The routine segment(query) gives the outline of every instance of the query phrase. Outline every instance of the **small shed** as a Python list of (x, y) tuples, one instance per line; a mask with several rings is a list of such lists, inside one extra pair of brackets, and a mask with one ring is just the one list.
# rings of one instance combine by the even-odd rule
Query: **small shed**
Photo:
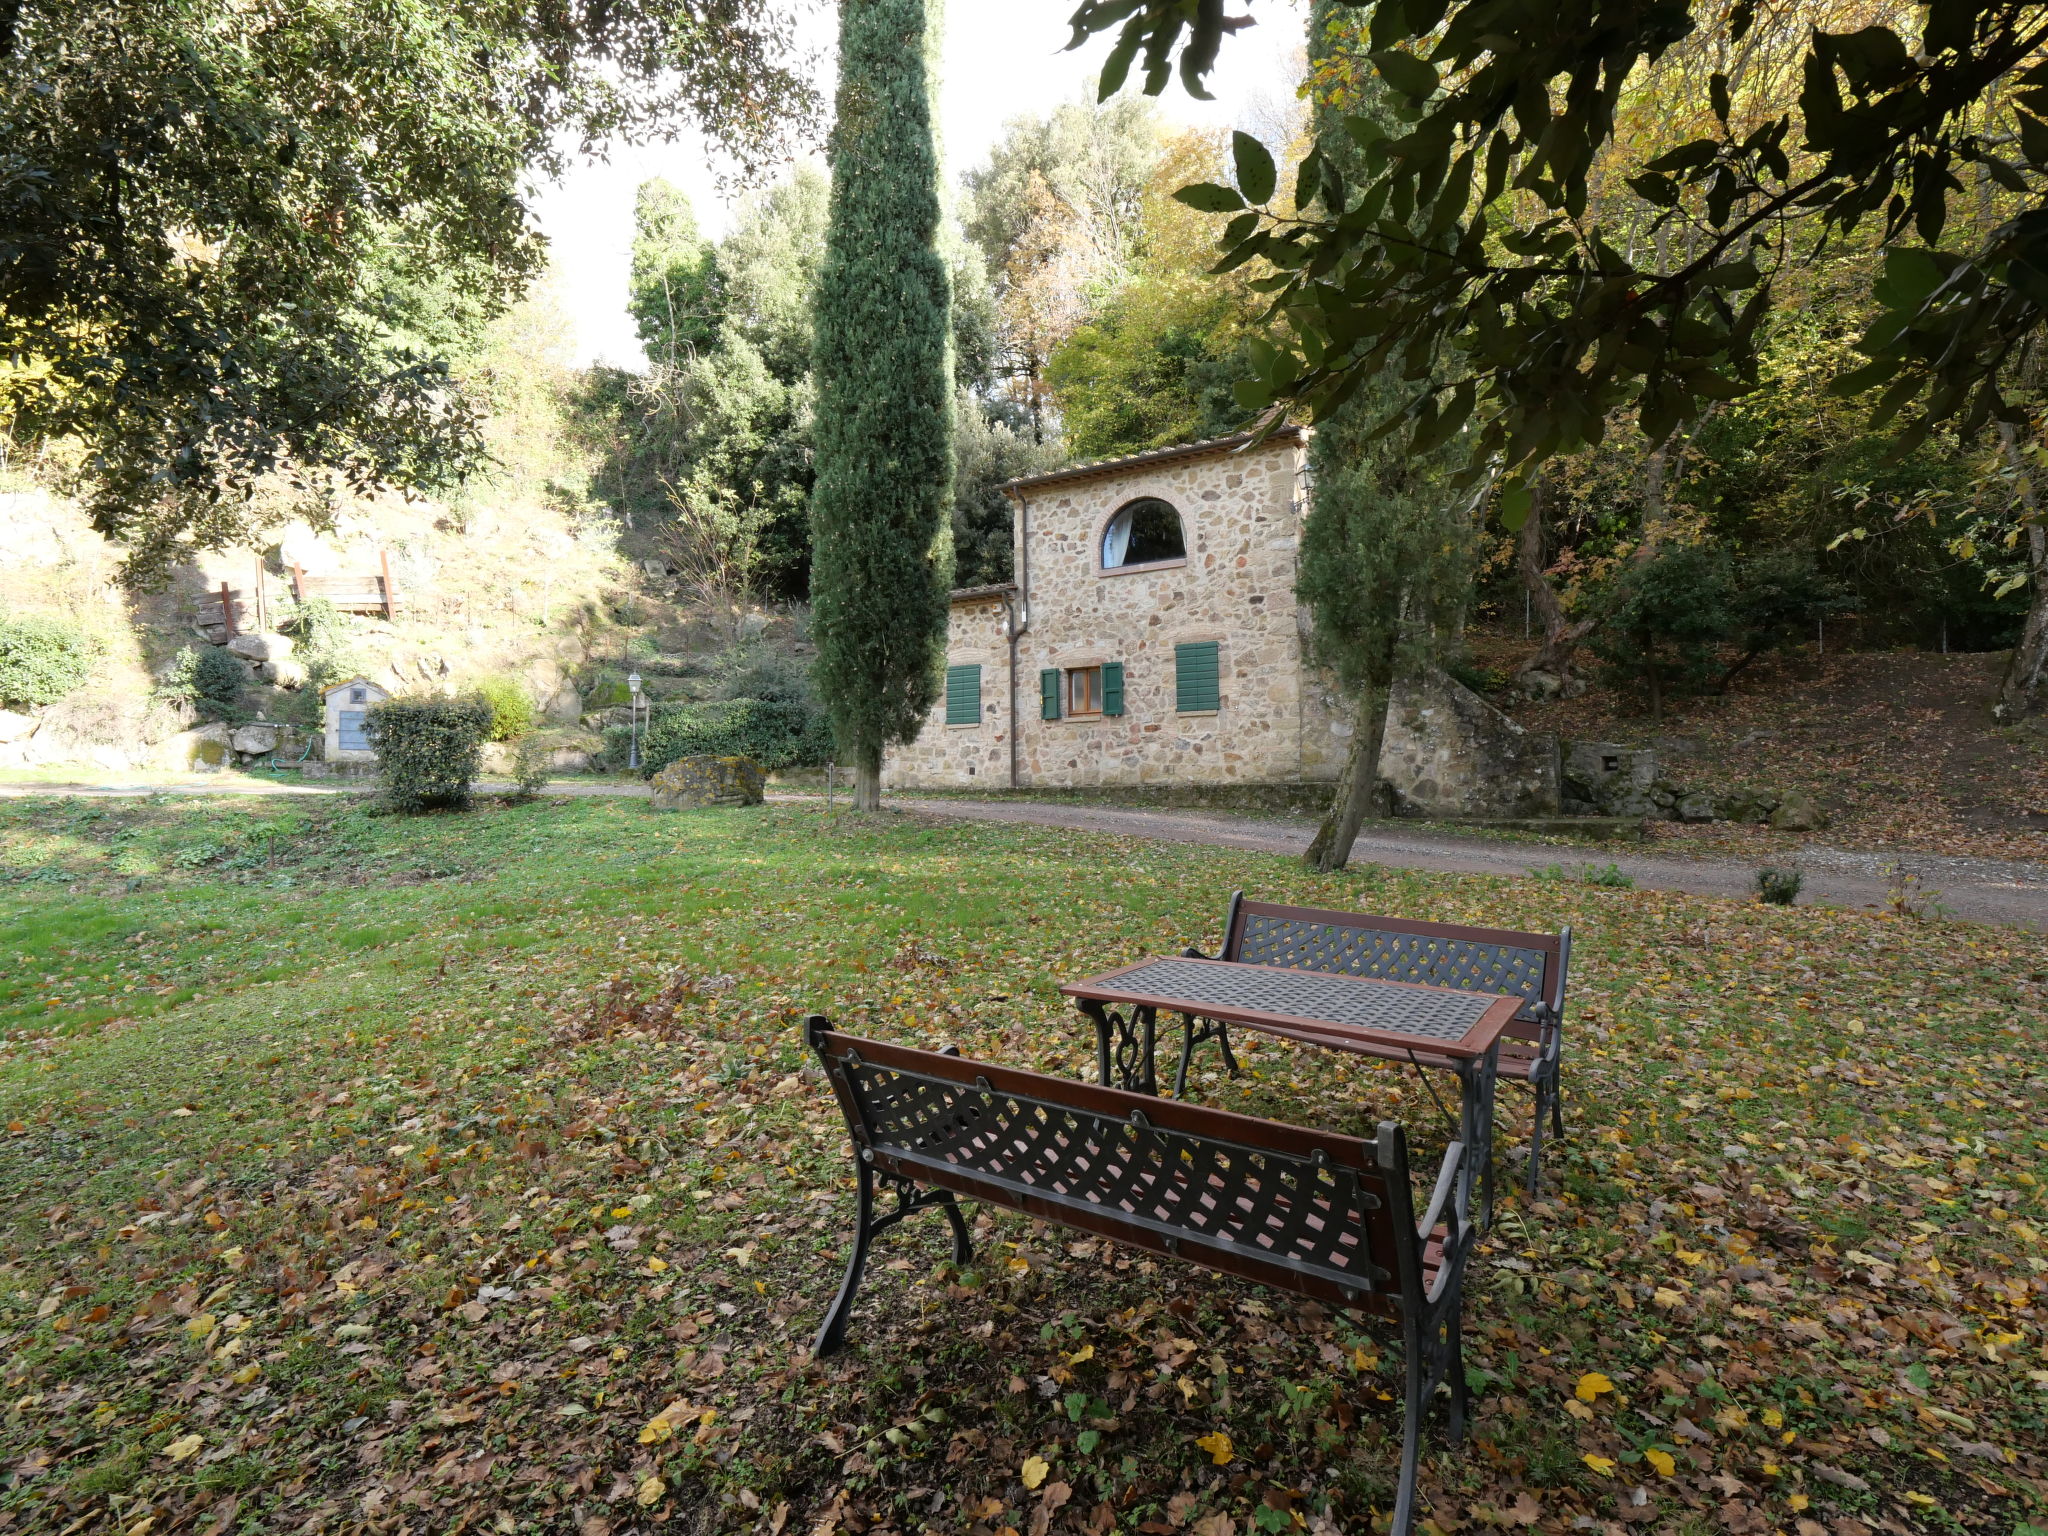
[(371, 706), (388, 698), (388, 691), (358, 675), (323, 691), (325, 758), (328, 762), (368, 761), (375, 757), (366, 732), (366, 715)]

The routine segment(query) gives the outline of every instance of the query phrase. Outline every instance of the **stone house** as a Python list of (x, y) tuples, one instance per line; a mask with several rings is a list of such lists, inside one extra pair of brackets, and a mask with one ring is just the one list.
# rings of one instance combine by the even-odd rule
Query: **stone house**
[(388, 691), (360, 676), (327, 687), (323, 692), (324, 758), (327, 763), (370, 762), (376, 757), (365, 732), (366, 715), (370, 706), (389, 697)]
[(1017, 480), (1004, 487), (1013, 504), (1013, 582), (952, 593), (945, 690), (916, 740), (885, 755), (884, 782), (891, 787), (1070, 787), (1179, 783), (1267, 783), (1334, 779), (1351, 729), (1332, 691), (1304, 661), (1305, 621), (1294, 599), (1300, 521), (1304, 508), (1306, 433), (1289, 426), (1256, 443), (1242, 435), (1173, 447)]

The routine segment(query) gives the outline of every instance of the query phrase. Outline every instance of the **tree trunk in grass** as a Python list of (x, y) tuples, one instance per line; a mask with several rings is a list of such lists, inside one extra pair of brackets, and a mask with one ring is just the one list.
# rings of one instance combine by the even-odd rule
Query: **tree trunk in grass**
[(924, 0), (842, 0), (838, 91), (831, 147), (831, 218), (815, 302), (816, 443), (811, 594), (819, 689), (844, 758), (854, 766), (854, 810), (877, 809), (883, 748), (915, 737), (940, 693), (952, 569), (949, 514), (953, 485), (950, 281), (938, 244), (940, 204), (930, 71), (936, 41), (935, 4)]
[(1384, 788), (1378, 767), (1383, 745), (1391, 688), (1371, 686), (1361, 691), (1351, 746), (1335, 789), (1332, 805), (1303, 859), (1308, 868), (1319, 873), (1332, 873), (1345, 867), (1365, 821), (1384, 815)]

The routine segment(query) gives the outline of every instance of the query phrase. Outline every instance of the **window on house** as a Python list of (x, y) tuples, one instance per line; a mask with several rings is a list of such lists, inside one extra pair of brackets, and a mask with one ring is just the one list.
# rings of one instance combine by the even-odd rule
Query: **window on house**
[(361, 703), (366, 702), (366, 689), (359, 687), (350, 689), (350, 703)]
[(1213, 641), (1178, 644), (1175, 649), (1176, 671), (1176, 710), (1181, 713), (1205, 713), (1220, 710), (1220, 643)]
[(1121, 663), (1105, 663), (1098, 665), (1068, 669), (1048, 668), (1041, 672), (1041, 718), (1047, 720), (1085, 716), (1121, 717), (1124, 712), (1124, 670)]
[(1101, 563), (1105, 571), (1185, 558), (1186, 552), (1181, 516), (1171, 504), (1161, 498), (1141, 498), (1125, 505), (1109, 521), (1102, 540)]
[(1100, 714), (1102, 699), (1102, 669), (1097, 667), (1071, 669), (1067, 672), (1069, 707), (1069, 714)]
[(975, 665), (949, 666), (946, 673), (945, 721), (948, 726), (979, 725), (981, 717), (981, 666)]

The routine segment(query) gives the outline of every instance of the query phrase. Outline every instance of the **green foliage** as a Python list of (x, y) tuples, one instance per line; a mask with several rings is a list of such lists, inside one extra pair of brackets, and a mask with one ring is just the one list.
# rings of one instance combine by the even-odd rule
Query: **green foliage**
[(1601, 865), (1586, 863), (1571, 869), (1557, 863), (1532, 869), (1531, 874), (1537, 879), (1556, 882), (1571, 882), (1606, 888), (1633, 889), (1633, 879), (1616, 864)]
[[(1474, 418), (1467, 472), (1516, 471), (1598, 441), (1611, 417), (1634, 416), (1649, 443), (1753, 386), (1762, 324), (1815, 244), (1861, 236), (1889, 247), (1869, 289), (1881, 310), (1858, 344), (1871, 361), (1836, 382), (1843, 394), (1878, 390), (1881, 419), (1917, 403), (1924, 412), (1905, 440), (1944, 420), (1973, 430), (2010, 413), (2001, 391), (2048, 321), (2047, 229), (2031, 212), (2048, 184), (2048, 127), (2040, 115), (2033, 10), (2019, 0), (1935, 0), (1902, 36), (1896, 25), (1751, 31), (1754, 7), (1686, 4), (1593, 10), (1562, 26), (1553, 6), (1480, 3), (1402, 7), (1389, 1), (1352, 7), (1371, 63), (1400, 110), (1391, 126), (1356, 117), (1322, 133), (1299, 167), (1290, 204), (1268, 204), (1273, 181), (1260, 166), (1239, 172), (1236, 188), (1189, 188), (1189, 201), (1222, 213), (1253, 205), (1223, 232), (1227, 263), (1269, 258), (1282, 271), (1271, 289), (1293, 339), (1260, 363), (1244, 402), (1307, 401), (1322, 413), (1393, 359), (1418, 383), (1399, 411), (1419, 449)], [(1088, 0), (1075, 15), (1076, 37), (1118, 31), (1100, 89), (1115, 92), (1142, 50), (1146, 92), (1164, 89), (1177, 56), (1184, 82), (1198, 90), (1230, 26), (1221, 7)], [(1668, 130), (1622, 137), (1644, 101)], [(1429, 237), (1413, 242), (1384, 239), (1383, 212)], [(1335, 151), (1355, 141), (1374, 145), (1365, 162), (1346, 166)]]
[(66, 620), (36, 616), (0, 617), (0, 707), (38, 707), (54, 703), (88, 682), (104, 652), (99, 638)]
[(1766, 552), (1739, 562), (1727, 606), (1737, 655), (1720, 680), (1721, 687), (1757, 657), (1770, 650), (1783, 649), (1806, 639), (1820, 620), (1852, 610), (1858, 605), (1843, 583), (1823, 574), (1812, 558), (1795, 550)]
[(249, 674), (240, 660), (223, 648), (206, 645), (182, 650), (176, 661), (175, 686), (211, 719), (238, 720), (244, 716), (243, 697)]
[(471, 787), (479, 771), (480, 749), (493, 717), (492, 705), (481, 696), (450, 697), (427, 695), (387, 699), (371, 706), (365, 722), (385, 785), (385, 799), (392, 809), (409, 814), (438, 810), (467, 810), (471, 803)]
[(308, 669), (308, 690), (316, 694), (328, 686), (368, 672), (371, 668), (355, 644), (350, 617), (337, 609), (329, 599), (316, 597), (296, 605), (284, 625), (295, 640), (294, 656)]
[(1121, 290), (1050, 354), (1045, 375), (1061, 409), (1068, 452), (1078, 460), (1118, 456), (1156, 447), (1228, 434), (1241, 426), (1245, 415), (1232, 390), (1250, 367), (1240, 299), (1231, 289), (1201, 276), (1169, 272), (1144, 275)]
[[(818, 765), (834, 760), (834, 741), (829, 718), (800, 700), (738, 698), (699, 704), (656, 705), (641, 735), (641, 772), (648, 778), (679, 757), (705, 754), (747, 756), (769, 771)], [(605, 731), (605, 760), (615, 768), (624, 768), (629, 759), (630, 727), (613, 725)]]
[(651, 362), (670, 367), (715, 342), (722, 310), (718, 264), (711, 246), (701, 236), (687, 195), (661, 178), (642, 183), (637, 192), (627, 306)]
[(1601, 594), (1604, 622), (1591, 638), (1592, 647), (1617, 684), (1644, 686), (1653, 716), (1661, 718), (1663, 700), (1669, 690), (1703, 688), (1719, 671), (1719, 649), (1735, 630), (1733, 562), (1723, 549), (1697, 545), (1670, 545), (1645, 560), (1624, 566)]
[(524, 683), (512, 676), (498, 674), (484, 677), (475, 687), (476, 695), (488, 705), (491, 713), (486, 738), (493, 742), (511, 741), (524, 736), (532, 729), (536, 716), (534, 701)]
[(1057, 447), (1033, 440), (1021, 410), (1000, 402), (990, 402), (963, 388), (955, 395), (955, 431), (956, 467), (951, 523), (957, 587), (974, 587), (1012, 579), (1014, 505), (1000, 487), (1009, 480), (1046, 472), (1060, 466), (1064, 457)]
[(552, 772), (552, 759), (555, 746), (552, 734), (544, 732), (529, 732), (519, 738), (514, 754), (513, 771), (517, 795), (525, 800), (535, 798), (548, 782)]
[(283, 470), (304, 510), (322, 517), (327, 470), (360, 484), (443, 484), (480, 462), (476, 421), (433, 342), (434, 316), (487, 318), (521, 290), (543, 259), (526, 200), (579, 142), (662, 130), (693, 118), (752, 162), (807, 113), (811, 94), (787, 58), (786, 13), (771, 0), (738, 0), (705, 10), (634, 0), (603, 6), (453, 8), (417, 0), (370, 6), (338, 0), (256, 9), (227, 0), (54, 1), (2, 11), (0, 136), (10, 160), (0, 182), (0, 355), (38, 363), (0, 378), (0, 417), (23, 442), (72, 439), (96, 527), (131, 544), (130, 574), (156, 575), (184, 548), (232, 545), (273, 510), (249, 499), (261, 481)]
[(1796, 869), (1783, 869), (1767, 866), (1756, 870), (1755, 884), (1759, 900), (1766, 904), (1790, 906), (1794, 904), (1803, 886), (1803, 873)]
[(935, 49), (926, 0), (848, 0), (841, 8), (840, 81), (832, 143), (831, 223), (816, 308), (817, 480), (812, 500), (814, 637), (818, 646), (818, 679), (841, 748), (871, 791), (878, 783), (883, 745), (914, 736), (937, 695), (952, 568), (948, 513), (953, 484), (949, 283), (937, 246), (939, 211), (937, 154), (932, 131), (931, 54)]

